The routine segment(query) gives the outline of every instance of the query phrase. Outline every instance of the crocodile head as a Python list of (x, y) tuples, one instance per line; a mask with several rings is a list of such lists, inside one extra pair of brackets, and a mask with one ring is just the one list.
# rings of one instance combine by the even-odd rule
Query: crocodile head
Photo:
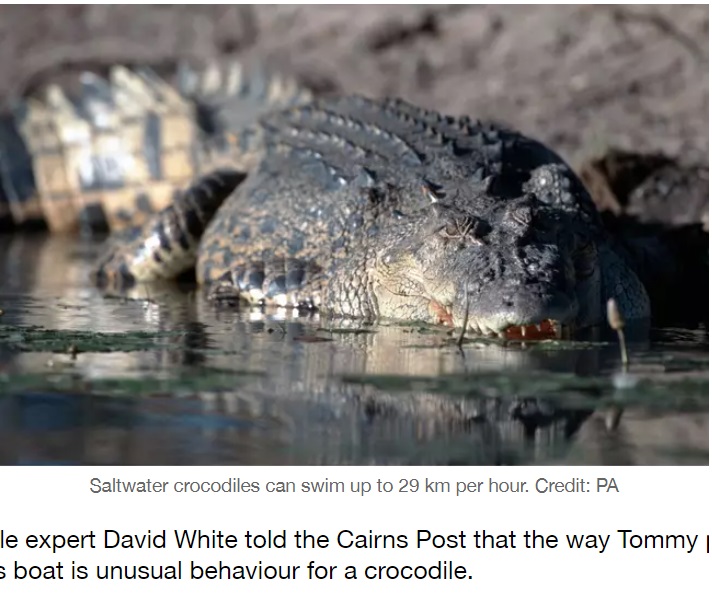
[(431, 199), (431, 204), (403, 224), (378, 250), (371, 273), (373, 301), (380, 317), (423, 320), (455, 327), (466, 327), (476, 334), (525, 339), (560, 337), (573, 327), (594, 324), (600, 320), (600, 273), (596, 242), (580, 216), (554, 203), (547, 203), (525, 189), (518, 197), (504, 197), (475, 190), (470, 198), (464, 190), (448, 193), (425, 186), (424, 191)]

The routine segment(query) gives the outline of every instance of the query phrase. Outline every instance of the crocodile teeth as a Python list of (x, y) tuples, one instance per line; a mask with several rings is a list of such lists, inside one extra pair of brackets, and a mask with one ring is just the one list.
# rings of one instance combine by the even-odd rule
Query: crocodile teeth
[(515, 340), (524, 340), (561, 339), (564, 331), (568, 332), (568, 328), (564, 329), (563, 325), (551, 319), (547, 319), (541, 322), (523, 325), (513, 325), (506, 328), (503, 332), (507, 338)]

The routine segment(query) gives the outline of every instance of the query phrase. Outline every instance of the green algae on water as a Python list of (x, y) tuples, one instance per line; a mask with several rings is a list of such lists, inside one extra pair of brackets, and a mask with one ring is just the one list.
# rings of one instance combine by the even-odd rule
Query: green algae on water
[(4, 346), (13, 351), (28, 353), (33, 352), (63, 353), (112, 352), (123, 352), (144, 351), (178, 345), (183, 335), (181, 331), (162, 331), (158, 332), (136, 331), (117, 333), (105, 333), (88, 331), (47, 329), (37, 326), (0, 325), (0, 346)]

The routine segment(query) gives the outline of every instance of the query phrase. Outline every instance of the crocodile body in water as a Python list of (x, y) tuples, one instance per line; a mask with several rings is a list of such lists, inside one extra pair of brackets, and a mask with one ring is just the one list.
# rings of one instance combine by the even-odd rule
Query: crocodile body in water
[(239, 115), (232, 123), (217, 112), (204, 115), (216, 132), (214, 143), (221, 167), (210, 171), (205, 162), (195, 183), (142, 225), (117, 234), (94, 272), (100, 285), (125, 286), (138, 281), (172, 278), (195, 266), (198, 281), (218, 300), (239, 300), (363, 319), (423, 320), (467, 329), (477, 334), (531, 338), (558, 336), (564, 328), (599, 325), (604, 319), (606, 300), (615, 297), (626, 320), (648, 319), (651, 311), (644, 286), (609, 241), (593, 202), (580, 180), (563, 160), (544, 145), (504, 127), (441, 115), (401, 101), (345, 96), (291, 103), (273, 110), (268, 97), (253, 118), (245, 120), (239, 100), (221, 114)]
[(245, 142), (245, 150), (258, 156), (244, 183), (239, 170), (222, 170), (207, 176), (125, 242), (114, 247), (98, 268), (99, 279), (141, 280), (177, 274), (197, 260), (197, 277), (218, 298), (236, 297), (286, 307), (318, 308), (329, 313), (368, 319), (387, 318), (429, 321), (468, 328), (481, 334), (556, 332), (560, 326), (591, 326), (603, 321), (605, 300), (614, 296), (627, 319), (648, 318), (650, 305), (643, 286), (609, 244), (592, 201), (578, 178), (558, 156), (542, 145), (515, 132), (422, 110), (401, 101), (373, 101), (356, 96), (314, 102), (262, 117), (259, 130)]

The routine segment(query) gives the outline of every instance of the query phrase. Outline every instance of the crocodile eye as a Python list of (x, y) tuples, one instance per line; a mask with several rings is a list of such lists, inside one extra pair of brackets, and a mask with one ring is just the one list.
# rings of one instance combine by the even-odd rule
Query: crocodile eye
[(532, 213), (532, 208), (529, 206), (520, 206), (511, 211), (510, 216), (512, 220), (519, 224), (523, 226), (528, 226), (532, 221), (533, 216)]
[(524, 203), (523, 205), (513, 206), (508, 209), (505, 215), (504, 222), (510, 229), (522, 233), (531, 227), (533, 219), (533, 212), (532, 207)]
[(485, 232), (485, 228), (484, 223), (473, 217), (462, 217), (451, 220), (437, 231), (439, 235), (446, 240), (454, 240), (460, 243), (460, 245), (471, 244), (482, 245), (484, 242), (482, 238)]

